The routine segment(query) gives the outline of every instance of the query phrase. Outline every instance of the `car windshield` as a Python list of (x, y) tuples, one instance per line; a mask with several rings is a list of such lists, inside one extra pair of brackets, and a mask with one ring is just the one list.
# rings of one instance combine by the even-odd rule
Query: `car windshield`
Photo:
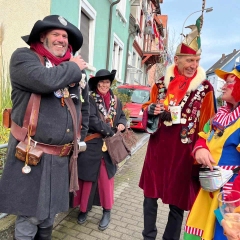
[(146, 102), (148, 101), (150, 96), (150, 92), (146, 90), (137, 89), (123, 88), (118, 88), (118, 90), (121, 94), (125, 94), (131, 97), (131, 102), (136, 103), (141, 103), (141, 104)]

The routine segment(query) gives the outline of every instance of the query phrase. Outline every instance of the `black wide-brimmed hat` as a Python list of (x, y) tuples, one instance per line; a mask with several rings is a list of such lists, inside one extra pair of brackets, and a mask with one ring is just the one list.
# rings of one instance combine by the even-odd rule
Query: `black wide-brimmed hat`
[(22, 36), (22, 39), (29, 45), (34, 42), (36, 42), (40, 40), (40, 33), (41, 33), (49, 29), (61, 29), (65, 30), (68, 34), (68, 41), (70, 45), (71, 45), (73, 49), (73, 53), (74, 53), (80, 49), (83, 43), (83, 38), (82, 34), (78, 28), (69, 22), (63, 17), (58, 15), (49, 15), (42, 20), (38, 20), (34, 25), (31, 31), (30, 35)]
[(100, 80), (104, 80), (107, 79), (111, 81), (111, 85), (115, 77), (116, 71), (117, 70), (112, 70), (110, 73), (109, 71), (105, 69), (102, 69), (98, 71), (94, 77), (90, 78), (88, 82), (89, 88), (91, 90), (95, 90), (97, 88), (97, 84)]

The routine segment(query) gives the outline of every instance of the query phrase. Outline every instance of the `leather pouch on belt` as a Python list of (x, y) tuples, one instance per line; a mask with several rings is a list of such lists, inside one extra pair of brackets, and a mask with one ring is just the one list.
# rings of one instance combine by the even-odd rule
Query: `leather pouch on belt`
[(10, 128), (11, 126), (11, 113), (12, 109), (10, 108), (6, 108), (8, 109), (4, 109), (3, 114), (3, 126), (6, 128)]
[[(43, 151), (36, 147), (31, 146), (29, 151), (28, 154), (28, 165), (37, 165), (40, 161), (43, 154)], [(16, 146), (16, 150), (15, 157), (24, 162), (26, 162), (27, 150), (27, 144), (24, 142), (18, 142), (20, 143)]]

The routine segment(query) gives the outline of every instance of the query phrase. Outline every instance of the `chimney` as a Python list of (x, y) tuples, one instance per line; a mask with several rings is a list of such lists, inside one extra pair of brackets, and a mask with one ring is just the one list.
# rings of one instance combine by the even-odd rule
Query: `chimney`
[(233, 52), (234, 54), (236, 51), (236, 49), (234, 49)]
[(222, 54), (222, 58), (225, 58), (225, 54)]

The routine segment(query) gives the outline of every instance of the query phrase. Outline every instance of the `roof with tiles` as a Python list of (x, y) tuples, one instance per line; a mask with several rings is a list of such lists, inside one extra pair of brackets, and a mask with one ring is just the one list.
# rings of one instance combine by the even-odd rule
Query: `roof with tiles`
[(213, 65), (206, 71), (206, 75), (213, 73), (214, 73), (215, 69), (221, 69), (230, 61), (240, 52), (240, 50), (238, 50), (234, 49), (232, 53), (228, 54), (229, 55), (222, 54), (222, 57)]

